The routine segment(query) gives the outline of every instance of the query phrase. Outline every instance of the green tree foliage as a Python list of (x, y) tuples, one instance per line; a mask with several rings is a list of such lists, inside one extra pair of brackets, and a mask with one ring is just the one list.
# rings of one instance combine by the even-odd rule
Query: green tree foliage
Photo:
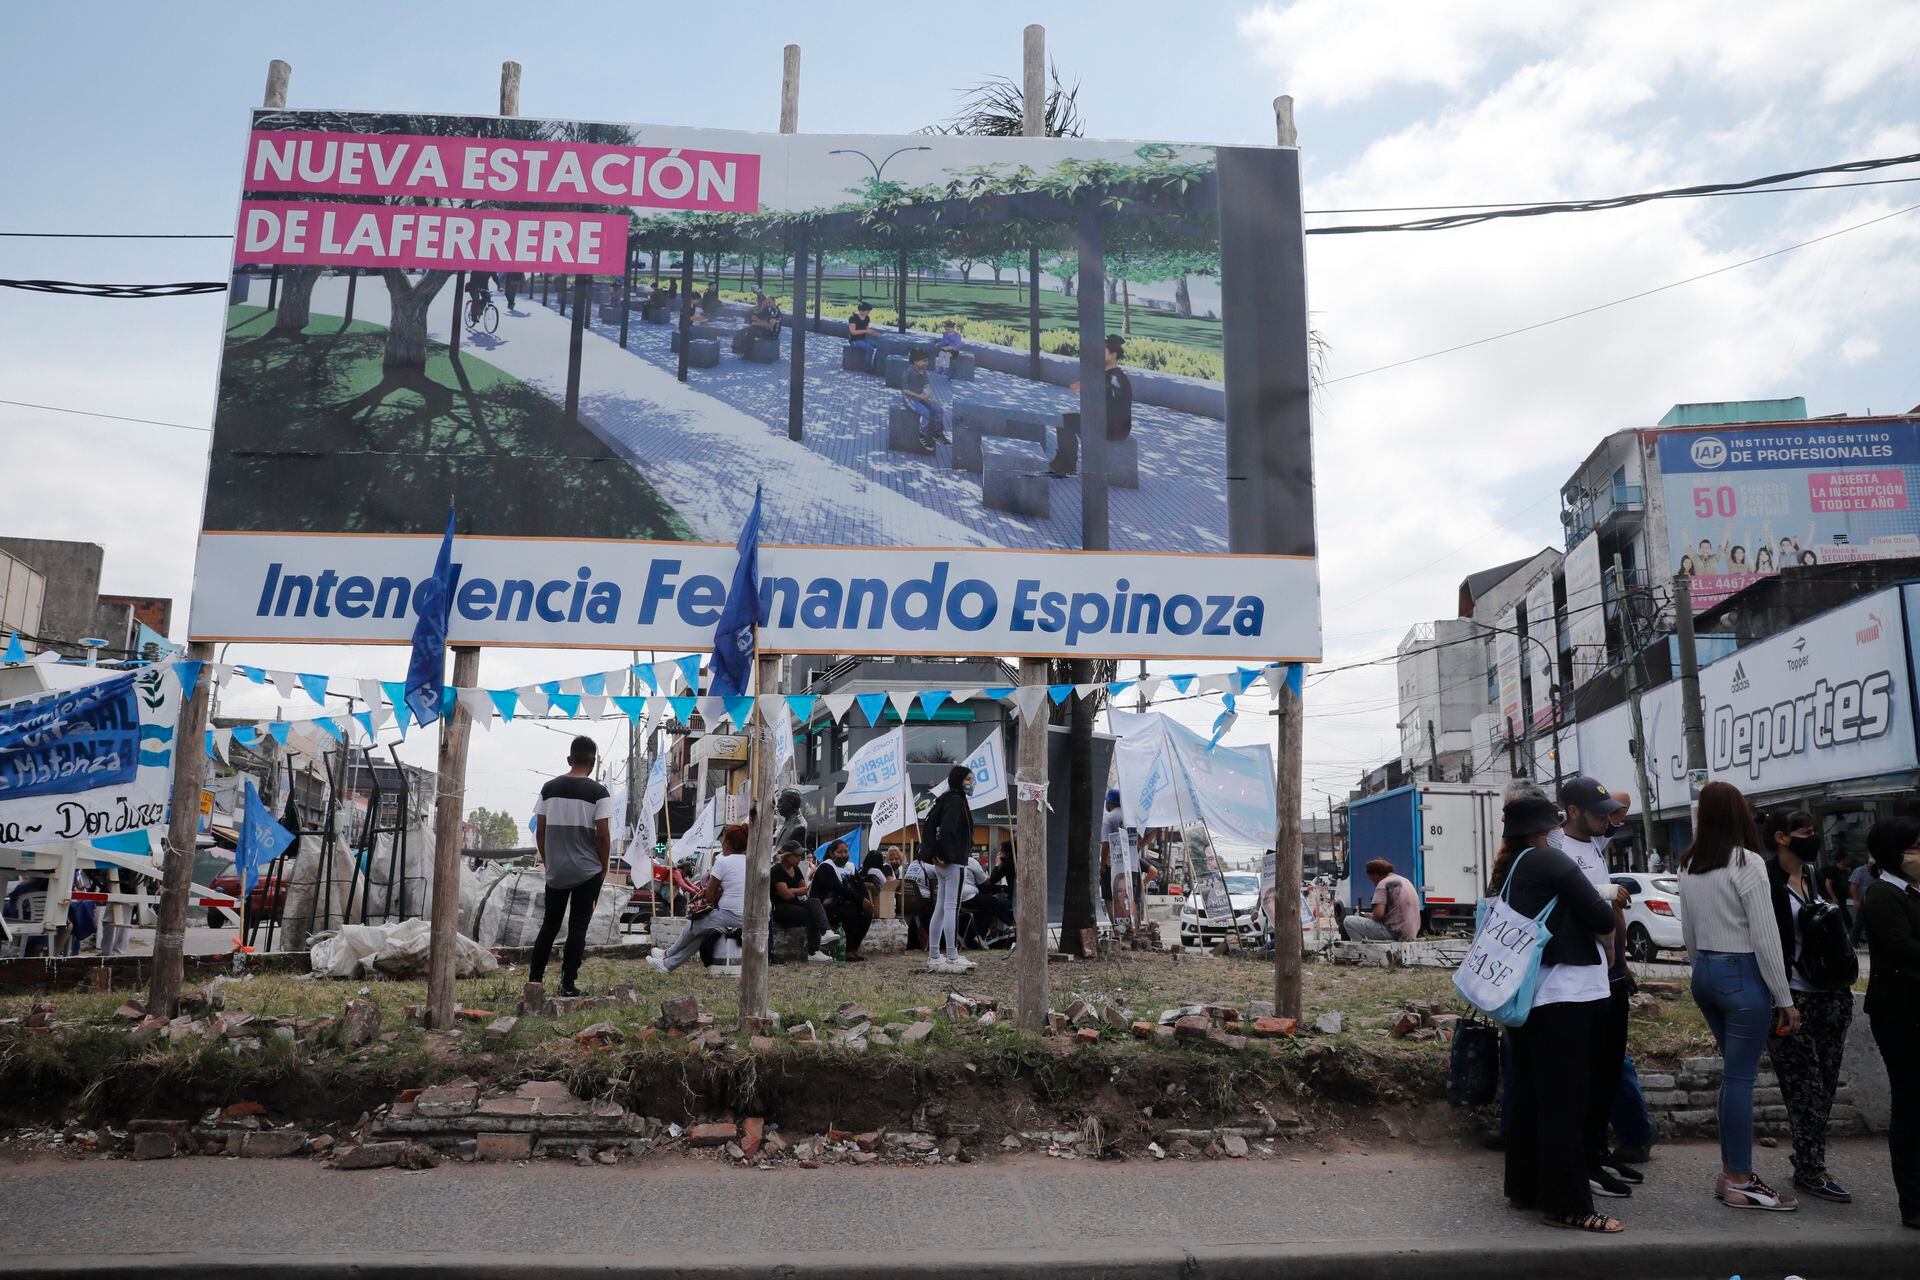
[(467, 820), (475, 829), (477, 846), (484, 849), (506, 849), (518, 847), (520, 839), (520, 826), (515, 819), (503, 811), (495, 811), (482, 807), (470, 812)]

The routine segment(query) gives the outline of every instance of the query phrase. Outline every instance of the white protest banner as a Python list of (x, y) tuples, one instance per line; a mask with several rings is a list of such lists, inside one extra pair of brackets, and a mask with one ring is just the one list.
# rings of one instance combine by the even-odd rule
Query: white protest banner
[[(973, 777), (973, 789), (969, 796), (970, 806), (977, 811), (1008, 799), (1008, 781), (1005, 770), (1002, 730), (996, 727), (980, 745), (959, 763), (970, 771)], [(943, 779), (930, 790), (930, 796), (936, 798), (947, 791), (947, 782)]]
[(835, 799), (835, 805), (858, 805), (878, 801), (898, 793), (907, 775), (903, 729), (896, 728), (871, 740), (859, 749), (848, 764), (846, 782)]
[(1186, 821), (1201, 821), (1217, 836), (1262, 848), (1275, 846), (1275, 777), (1271, 754), (1263, 743), (1237, 749), (1208, 743), (1208, 739), (1159, 713), (1127, 713), (1109, 708), (1109, 720), (1120, 740), (1115, 755), (1125, 819), (1131, 827), (1174, 826)]
[(774, 754), (774, 776), (776, 780), (793, 775), (795, 766), (794, 735), (791, 713), (781, 698), (781, 706), (770, 715), (764, 701), (762, 705), (762, 717), (765, 731), (771, 735)]
[(174, 765), (180, 684), (157, 667), (133, 673), (100, 672), (101, 678), (78, 686), (0, 703), (0, 845), (22, 847), (94, 839), (156, 828), (166, 821)]

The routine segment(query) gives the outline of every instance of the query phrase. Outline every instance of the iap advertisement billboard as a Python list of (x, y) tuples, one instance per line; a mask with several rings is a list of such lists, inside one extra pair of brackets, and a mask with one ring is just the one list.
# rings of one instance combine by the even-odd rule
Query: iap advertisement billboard
[(1795, 426), (1668, 432), (1657, 437), (1672, 573), (1692, 578), (1692, 601), (1698, 612), (1783, 567), (1920, 555), (1920, 513), (1908, 495), (1920, 493), (1920, 424), (1910, 421), (1811, 422)]
[[(449, 503), (457, 509), (452, 643), (676, 649), (709, 644), (755, 487), (765, 492), (760, 565), (769, 618), (761, 643), (773, 651), (1313, 659), (1320, 651), (1298, 159), (1295, 150), (1061, 139), (784, 135), (514, 118), (278, 110), (255, 113), (247, 151), (190, 634), (205, 640), (399, 642), (411, 635), (413, 591), (430, 570)], [(1104, 444), (1080, 439), (1082, 350), (1101, 354)], [(1098, 329), (1080, 327), (1084, 281), (1100, 291)]]

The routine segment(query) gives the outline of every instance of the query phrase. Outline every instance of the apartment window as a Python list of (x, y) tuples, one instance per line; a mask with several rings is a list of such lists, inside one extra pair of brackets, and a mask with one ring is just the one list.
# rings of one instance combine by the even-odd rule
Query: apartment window
[(908, 727), (905, 742), (908, 761), (912, 763), (931, 763), (944, 764), (957, 763), (966, 757), (968, 749), (965, 723), (946, 724), (912, 725)]

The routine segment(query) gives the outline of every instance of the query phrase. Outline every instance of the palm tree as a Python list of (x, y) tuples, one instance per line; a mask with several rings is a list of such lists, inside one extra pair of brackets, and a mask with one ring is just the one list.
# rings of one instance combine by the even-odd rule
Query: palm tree
[[(964, 92), (954, 113), (944, 121), (922, 128), (921, 133), (991, 137), (1015, 137), (1024, 134), (1024, 95), (1022, 85), (1002, 76), (991, 76)], [(1049, 64), (1050, 85), (1044, 110), (1045, 134), (1050, 137), (1083, 137), (1084, 122), (1077, 108), (1078, 80), (1069, 88), (1062, 81), (1056, 65)]]

